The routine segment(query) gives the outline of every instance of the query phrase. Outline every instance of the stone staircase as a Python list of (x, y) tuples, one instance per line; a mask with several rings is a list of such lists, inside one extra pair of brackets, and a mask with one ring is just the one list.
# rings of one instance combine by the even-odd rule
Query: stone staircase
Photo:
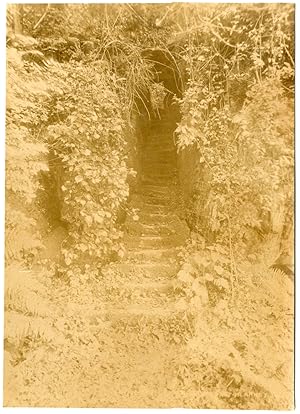
[[(126, 254), (121, 262), (110, 264), (103, 270), (101, 284), (106, 293), (107, 309), (106, 307), (107, 319), (112, 326), (111, 336), (115, 337), (120, 347), (129, 347), (133, 352), (131, 364), (133, 368), (127, 378), (129, 390), (135, 387), (150, 395), (154, 389), (161, 388), (161, 392), (167, 392), (167, 380), (170, 355), (175, 356), (185, 344), (184, 336), (189, 334), (190, 327), (185, 323), (183, 312), (175, 306), (177, 302), (172, 283), (178, 271), (178, 247), (184, 243), (189, 233), (185, 222), (180, 219), (180, 191), (177, 183), (176, 152), (172, 137), (172, 131), (168, 130), (167, 121), (161, 120), (152, 122), (151, 128), (146, 136), (142, 153), (142, 168), (139, 188), (130, 201), (131, 207), (137, 211), (138, 220), (128, 217), (125, 223), (125, 240)], [(146, 362), (145, 355), (155, 351), (163, 356), (159, 365)], [(139, 378), (146, 369), (147, 375), (147, 390), (143, 388)], [(155, 399), (146, 406), (163, 406), (162, 401)], [(134, 395), (126, 400), (129, 406), (135, 407)], [(120, 344), (120, 332), (124, 334)], [(134, 384), (130, 383), (134, 377)]]
[[(128, 316), (132, 313), (142, 315), (162, 315), (174, 313), (171, 301), (164, 303), (159, 299), (161, 294), (165, 297), (169, 291), (169, 297), (173, 296), (171, 280), (175, 277), (178, 270), (178, 263), (177, 259), (178, 247), (182, 245), (188, 236), (188, 230), (184, 221), (180, 219), (178, 212), (180, 193), (177, 181), (176, 150), (172, 136), (172, 131), (168, 127), (168, 120), (161, 119), (152, 121), (149, 128), (145, 132), (142, 154), (142, 168), (139, 187), (136, 193), (132, 196), (130, 204), (137, 213), (139, 219), (135, 220), (130, 216), (126, 219), (125, 228), (125, 240), (126, 254), (122, 262), (108, 266), (108, 272), (103, 271), (103, 284), (106, 284), (105, 274), (119, 273), (118, 286), (121, 291), (125, 290), (133, 298), (132, 303), (127, 303), (123, 306), (122, 295), (117, 298), (118, 306), (122, 311), (122, 315), (128, 311)], [(155, 299), (163, 305), (161, 309), (155, 307)], [(108, 275), (107, 283), (108, 289), (112, 280)], [(151, 300), (145, 303), (148, 296)]]

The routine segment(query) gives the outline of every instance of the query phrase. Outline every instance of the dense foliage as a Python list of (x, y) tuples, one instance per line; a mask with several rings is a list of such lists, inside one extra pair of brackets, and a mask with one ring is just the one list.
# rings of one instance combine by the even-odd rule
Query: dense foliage
[[(40, 171), (50, 169), (48, 176), (57, 199), (60, 219), (68, 229), (68, 237), (64, 246), (64, 265), (74, 264), (78, 274), (81, 261), (100, 263), (123, 254), (120, 229), (116, 223), (128, 196), (129, 158), (133, 150), (126, 142), (134, 113), (157, 117), (170, 88), (170, 73), (176, 73), (173, 81), (181, 114), (176, 133), (179, 153), (191, 148), (200, 155), (192, 178), (193, 188), (187, 203), (187, 218), (191, 228), (234, 254), (235, 249), (246, 255), (255, 234), (283, 233), (292, 219), (290, 206), (293, 198), (291, 187), (293, 168), (293, 79), (294, 74), (293, 9), (290, 5), (195, 5), (187, 4), (167, 6), (163, 15), (161, 7), (154, 5), (50, 5), (11, 6), (8, 10), (8, 36), (9, 56), (8, 90), (10, 97), (7, 116), (7, 189), (10, 194), (8, 204), (18, 199), (18, 207), (9, 210), (7, 225), (12, 233), (21, 234), (16, 228), (21, 221), (26, 233), (33, 224), (32, 218), (22, 219), (25, 212), (22, 202), (31, 203), (41, 188), (38, 179)], [(170, 72), (161, 82), (157, 82), (165, 69)]]
[[(180, 102), (182, 118), (177, 130), (179, 150), (183, 150), (190, 146), (196, 146), (199, 152), (199, 162), (202, 166), (201, 173), (208, 175), (210, 188), (207, 201), (200, 210), (202, 231), (206, 225), (219, 241), (223, 239), (242, 242), (247, 242), (247, 229), (272, 230), (276, 227), (274, 212), (282, 209), (281, 227), (285, 219), (286, 205), (291, 205), (291, 186), (293, 170), (293, 99), (293, 59), (290, 51), (292, 46), (291, 32), (288, 28), (292, 23), (291, 7), (279, 8), (273, 5), (266, 6), (262, 9), (238, 5), (227, 7), (217, 15), (212, 11), (213, 24), (206, 18), (203, 22), (205, 28), (198, 29), (190, 36), (186, 55), (184, 57), (188, 65), (189, 76), (183, 98)], [(198, 204), (196, 195), (194, 206)]]
[[(230, 407), (247, 406), (247, 399), (258, 398), (256, 393), (235, 396), (244, 378), (276, 399), (270, 383), (287, 394), (282, 384), (291, 382), (290, 361), (280, 363), (291, 343), (292, 285), (286, 274), (269, 268), (282, 249), (290, 252), (293, 236), (294, 42), (294, 7), (288, 4), (196, 4), (182, 3), (162, 6), (151, 4), (68, 4), (12, 5), (8, 7), (7, 60), (6, 195), (6, 277), (5, 304), (7, 312), (6, 342), (15, 366), (25, 360), (30, 350), (43, 346), (58, 354), (62, 365), (69, 354), (73, 364), (77, 352), (101, 352), (94, 330), (105, 331), (107, 321), (93, 321), (99, 312), (99, 302), (109, 299), (109, 291), (102, 292), (100, 301), (96, 294), (104, 265), (124, 257), (122, 222), (126, 214), (131, 214), (127, 203), (136, 184), (134, 167), (138, 167), (137, 146), (145, 138), (138, 135), (138, 123), (158, 121), (167, 103), (178, 116), (171, 125), (178, 154), (179, 176), (188, 176), (188, 182), (182, 182), (185, 204), (184, 217), (188, 224), (191, 236), (180, 252), (180, 269), (172, 284), (172, 294), (178, 299), (176, 305), (185, 317), (174, 322), (168, 334), (189, 330), (189, 337), (199, 335), (203, 349), (193, 349), (193, 339), (189, 342), (196, 358), (203, 361), (205, 374), (210, 373), (214, 381), (228, 371), (234, 380), (223, 388), (234, 388), (223, 397)], [(109, 264), (113, 280), (110, 287), (126, 298), (113, 267)], [(177, 370), (187, 383), (195, 384), (187, 364)], [(276, 351), (271, 359), (264, 350), (276, 343)], [(278, 329), (263, 339), (266, 325)], [(79, 314), (89, 303), (93, 316)], [(68, 314), (64, 310), (69, 300), (74, 306)], [(134, 212), (133, 219), (138, 226), (139, 215)], [(197, 324), (190, 327), (190, 315)], [(52, 241), (58, 254), (52, 254)], [(256, 371), (251, 368), (251, 361), (255, 361)], [(66, 334), (66, 326), (74, 332)]]
[(121, 206), (125, 204), (128, 194), (126, 155), (125, 126), (122, 110), (117, 93), (116, 78), (103, 69), (101, 63), (87, 65), (69, 64), (59, 68), (56, 75), (60, 82), (61, 92), (53, 98), (52, 107), (53, 117), (57, 113), (57, 122), (47, 128), (47, 140), (54, 158), (51, 164), (57, 179), (58, 189), (61, 199), (61, 220), (68, 223), (69, 236), (67, 245), (64, 250), (65, 262), (67, 266), (74, 262), (89, 264), (90, 260), (100, 262), (113, 251), (122, 257), (123, 251), (120, 244), (121, 232), (114, 226)]

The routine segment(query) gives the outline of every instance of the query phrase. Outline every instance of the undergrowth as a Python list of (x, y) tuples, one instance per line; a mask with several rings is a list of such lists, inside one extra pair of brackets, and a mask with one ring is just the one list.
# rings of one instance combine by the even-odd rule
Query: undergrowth
[[(258, 398), (261, 408), (285, 408), (291, 405), (293, 321), (292, 314), (293, 283), (283, 272), (269, 268), (281, 250), (290, 251), (293, 226), (293, 100), (294, 92), (293, 7), (286, 5), (171, 5), (161, 16), (161, 7), (153, 5), (66, 5), (24, 5), (8, 7), (6, 147), (6, 210), (5, 357), (9, 359), (6, 370), (19, 366), (22, 374), (32, 385), (37, 379), (26, 374), (26, 360), (45, 366), (43, 350), (64, 360), (70, 357), (73, 369), (78, 369), (74, 348), (79, 352), (99, 352), (98, 338), (109, 323), (94, 316), (104, 306), (95, 294), (102, 265), (124, 257), (122, 222), (126, 214), (135, 214), (128, 210), (127, 203), (135, 173), (132, 169), (137, 153), (136, 116), (160, 118), (160, 111), (169, 92), (165, 85), (154, 81), (159, 77), (149, 51), (159, 51), (169, 59), (168, 70), (176, 72), (179, 82), (173, 104), (179, 106), (180, 118), (174, 135), (179, 155), (192, 152), (196, 161), (185, 194), (187, 220), (193, 235), (181, 254), (181, 267), (172, 285), (177, 298), (176, 307), (181, 313), (166, 330), (164, 339), (171, 344), (187, 346), (190, 361), (177, 360), (176, 386), (194, 389), (199, 396), (203, 390), (212, 389), (213, 396), (208, 406), (216, 405), (231, 408), (257, 408)], [(61, 254), (42, 262), (43, 240), (58, 226), (62, 226)], [(181, 173), (189, 169), (188, 158), (180, 165)]]

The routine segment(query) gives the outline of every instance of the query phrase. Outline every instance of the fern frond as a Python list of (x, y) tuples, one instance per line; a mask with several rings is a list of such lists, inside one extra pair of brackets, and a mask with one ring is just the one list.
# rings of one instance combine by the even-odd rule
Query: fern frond
[(14, 260), (21, 260), (25, 252), (33, 253), (42, 248), (43, 246), (38, 234), (35, 229), (35, 221), (22, 212), (9, 202), (7, 206), (5, 241), (5, 254), (6, 264), (10, 264)]
[(253, 277), (260, 280), (258, 281), (260, 288), (260, 290), (269, 296), (270, 300), (274, 303), (278, 303), (285, 304), (288, 308), (292, 307), (292, 303), (291, 298), (293, 295), (293, 291), (294, 287), (293, 282), (282, 270), (278, 269), (270, 268), (264, 264), (262, 262), (256, 266), (255, 271), (255, 276), (253, 273)]
[(4, 336), (10, 343), (18, 345), (26, 336), (34, 340), (37, 339), (41, 339), (47, 342), (53, 342), (57, 341), (61, 339), (61, 335), (52, 325), (51, 327), (51, 322), (47, 319), (39, 317), (32, 318), (32, 317), (23, 315), (16, 312), (7, 312), (5, 316), (5, 332)]
[(35, 275), (31, 272), (25, 273), (19, 268), (15, 267), (11, 267), (6, 270), (5, 287), (5, 310), (12, 310), (27, 315), (45, 317), (49, 314), (49, 305), (43, 296), (45, 296), (45, 288), (43, 284), (38, 281)]
[(273, 276), (275, 279), (280, 278), (286, 278), (287, 275), (282, 270), (278, 268), (271, 267), (270, 270), (273, 274)]

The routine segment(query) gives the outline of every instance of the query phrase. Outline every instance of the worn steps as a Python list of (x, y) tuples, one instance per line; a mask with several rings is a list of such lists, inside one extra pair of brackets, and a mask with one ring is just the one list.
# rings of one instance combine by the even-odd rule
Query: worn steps
[(168, 206), (170, 202), (171, 198), (171, 196), (165, 195), (158, 195), (160, 196), (149, 194), (151, 195), (144, 196), (142, 199), (143, 202), (148, 205), (153, 205), (158, 206), (156, 205), (164, 206)]
[(133, 221), (130, 223), (127, 222), (126, 226), (125, 224), (125, 230), (128, 235), (150, 236), (171, 236), (175, 234), (176, 234), (176, 230), (174, 230), (173, 226), (169, 226), (165, 224), (161, 224), (160, 226), (157, 226), (157, 224), (144, 224), (139, 222), (135, 222)]
[(127, 249), (127, 255), (125, 256), (129, 261), (134, 260), (132, 261), (149, 262), (161, 262), (159, 261), (168, 262), (176, 262), (177, 252), (175, 248), (153, 249), (142, 248), (136, 249), (137, 248)]
[(175, 234), (170, 236), (151, 236), (153, 235), (130, 236), (125, 239), (125, 242), (128, 248), (158, 248), (156, 249), (163, 248), (172, 247), (181, 245), (183, 241), (180, 237)]
[(138, 222), (130, 222), (132, 223), (127, 223), (125, 227), (125, 231), (128, 236), (168, 236), (166, 237), (172, 236), (176, 234), (176, 230), (171, 226), (166, 225), (168, 224), (163, 224), (160, 226), (155, 225), (157, 224), (145, 224)]
[(179, 220), (178, 216), (176, 215), (172, 212), (171, 211), (166, 214), (149, 212), (141, 211), (139, 214), (139, 222), (143, 224), (151, 225), (152, 224), (157, 224), (159, 227), (162, 223), (164, 225), (169, 224), (176, 225), (176, 224)]
[(178, 174), (176, 172), (168, 171), (161, 172), (153, 170), (150, 171), (146, 173), (144, 172), (141, 174), (146, 178), (155, 178), (159, 180), (162, 179), (171, 179)]
[(152, 193), (148, 194), (145, 192), (141, 194), (132, 195), (131, 204), (132, 205), (136, 203), (142, 205), (148, 205), (146, 204), (153, 205), (166, 205), (170, 199), (170, 195), (169, 195), (162, 193)]
[(148, 176), (144, 175), (141, 180), (142, 184), (160, 184), (164, 186), (169, 184), (170, 185), (171, 185), (177, 182), (177, 177), (174, 175), (173, 175), (169, 177), (162, 177)]
[(143, 167), (143, 174), (148, 174), (152, 175), (154, 173), (158, 175), (165, 175), (176, 174), (176, 168), (175, 166), (170, 164), (166, 166), (167, 165), (159, 165), (161, 164), (154, 165), (149, 163)]
[(142, 194), (151, 192), (155, 192), (161, 194), (161, 193), (164, 194), (169, 193), (171, 190), (170, 186), (164, 186), (157, 184), (147, 184), (149, 185), (145, 185), (141, 188), (140, 189), (138, 194)]
[[(100, 276), (101, 292), (100, 301), (105, 309), (100, 312), (101, 317), (110, 322), (112, 331), (127, 335), (132, 334), (135, 340), (143, 344), (157, 343), (167, 349), (177, 344), (179, 348), (190, 334), (190, 328), (184, 320), (186, 314), (179, 308), (174, 289), (174, 282), (179, 269), (178, 255), (180, 247), (185, 241), (189, 232), (185, 223), (181, 220), (176, 212), (179, 204), (176, 151), (174, 146), (172, 134), (167, 132), (163, 120), (151, 124), (144, 139), (143, 155), (141, 159), (141, 174), (139, 178), (139, 187), (131, 197), (130, 206), (137, 214), (128, 214), (124, 226), (125, 235), (124, 239), (125, 253), (123, 259), (119, 262), (110, 264), (103, 268)], [(155, 378), (155, 373), (149, 370), (149, 376)], [(131, 356), (135, 364), (135, 355)], [(145, 352), (149, 350), (145, 344)]]
[(156, 282), (162, 280), (167, 281), (175, 277), (178, 270), (178, 263), (165, 264), (167, 263), (132, 263), (123, 261), (125, 262), (110, 264), (108, 268), (104, 268), (102, 271), (102, 275), (101, 280), (110, 280), (110, 278), (114, 278), (115, 273), (119, 274), (124, 282), (125, 283), (134, 282), (141, 283), (141, 280), (146, 281), (144, 280)]
[(139, 213), (138, 212), (139, 215), (144, 213), (155, 214), (168, 215), (168, 214), (170, 211), (169, 207), (167, 205), (151, 204), (140, 202), (136, 202), (132, 204), (132, 206), (134, 209), (138, 209)]

